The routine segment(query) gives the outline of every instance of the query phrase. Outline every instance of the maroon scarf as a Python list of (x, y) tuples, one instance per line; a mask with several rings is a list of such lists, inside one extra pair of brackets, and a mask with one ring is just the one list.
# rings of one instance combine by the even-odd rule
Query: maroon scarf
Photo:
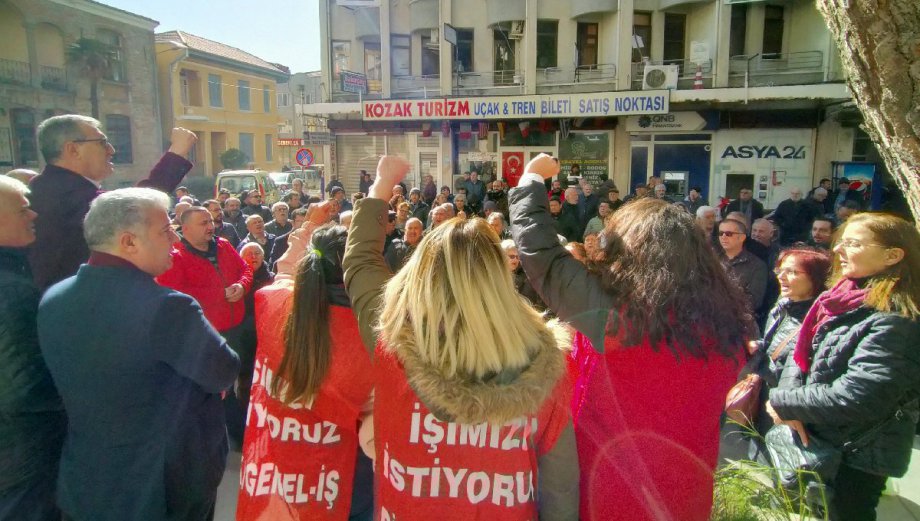
[(843, 277), (833, 288), (819, 296), (809, 310), (803, 320), (794, 351), (793, 358), (803, 373), (808, 373), (810, 366), (811, 358), (812, 342), (818, 328), (829, 319), (856, 309), (861, 306), (868, 292), (866, 289), (861, 289), (856, 281)]

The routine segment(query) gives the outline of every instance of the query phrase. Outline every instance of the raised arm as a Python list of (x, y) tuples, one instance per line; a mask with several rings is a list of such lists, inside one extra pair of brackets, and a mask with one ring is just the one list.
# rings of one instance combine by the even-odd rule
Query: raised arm
[(603, 290), (600, 278), (589, 272), (583, 264), (572, 257), (559, 242), (548, 209), (548, 198), (542, 179), (550, 177), (558, 171), (558, 164), (549, 156), (542, 154), (529, 162), (518, 186), (510, 191), (509, 197), (513, 238), (518, 248), (521, 262), (529, 281), (540, 295), (544, 302), (560, 319), (569, 323), (588, 337), (597, 350), (602, 350), (606, 321), (613, 304), (613, 298)]
[(373, 330), (384, 285), (392, 274), (383, 256), (389, 198), (392, 194), (392, 188), (404, 178), (409, 169), (409, 164), (404, 159), (394, 156), (383, 156), (378, 164), (377, 175), (367, 197), (356, 202), (343, 262), (346, 289), (351, 300), (353, 309), (358, 321), (363, 342), (372, 356), (376, 343), (376, 335)]
[(186, 159), (198, 141), (197, 135), (186, 129), (178, 127), (172, 129), (170, 138), (171, 146), (150, 172), (147, 178), (138, 182), (137, 186), (157, 189), (171, 194), (179, 185), (186, 174), (193, 166), (191, 162)]

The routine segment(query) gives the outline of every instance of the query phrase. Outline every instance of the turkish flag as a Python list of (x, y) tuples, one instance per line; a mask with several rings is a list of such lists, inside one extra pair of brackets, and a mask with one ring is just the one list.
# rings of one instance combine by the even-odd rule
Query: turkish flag
[(525, 165), (523, 152), (502, 152), (502, 171), (504, 179), (507, 181), (510, 187), (516, 187), (523, 173), (524, 167)]

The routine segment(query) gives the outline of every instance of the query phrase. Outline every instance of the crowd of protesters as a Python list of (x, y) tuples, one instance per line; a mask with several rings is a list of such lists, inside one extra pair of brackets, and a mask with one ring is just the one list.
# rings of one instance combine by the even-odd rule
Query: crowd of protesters
[[(707, 520), (711, 513), (726, 391), (743, 375), (756, 372), (765, 382), (754, 430), (764, 435), (773, 425), (788, 425), (805, 441), (814, 436), (843, 448), (860, 438), (858, 450), (845, 450), (830, 507), (831, 519), (872, 519), (887, 477), (904, 475), (918, 418), (920, 354), (920, 235), (904, 218), (863, 210), (863, 201), (842, 178), (833, 192), (824, 180), (805, 197), (799, 187), (769, 213), (748, 188), (722, 207), (709, 206), (699, 186), (676, 198), (657, 177), (639, 185), (623, 200), (612, 181), (595, 187), (543, 153), (530, 160), (516, 187), (471, 172), (439, 190), (431, 175), (407, 190), (408, 162), (384, 155), (373, 174), (361, 170), (359, 191), (349, 198), (341, 181), (332, 179), (325, 202), (295, 187), (269, 208), (258, 191), (199, 200), (180, 184), (197, 137), (185, 129), (172, 130), (170, 148), (139, 187), (103, 192), (115, 150), (93, 118), (68, 115), (42, 121), (37, 138), (47, 165), (40, 174), (19, 171), (0, 177), (0, 379), (0, 520), (212, 519), (229, 449), (242, 451), (237, 519), (458, 519)], [(749, 458), (769, 462), (760, 437), (745, 439)]]

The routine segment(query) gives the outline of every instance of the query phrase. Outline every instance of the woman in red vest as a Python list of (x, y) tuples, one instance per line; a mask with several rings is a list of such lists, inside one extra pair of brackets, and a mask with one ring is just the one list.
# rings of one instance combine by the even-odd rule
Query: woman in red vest
[(565, 355), (570, 335), (556, 322), (548, 323), (516, 293), (498, 237), (484, 219), (452, 219), (429, 231), (403, 268), (392, 278), (382, 255), (390, 190), (406, 175), (409, 165), (401, 158), (384, 156), (368, 198), (358, 201), (351, 225), (345, 262), (346, 282), (367, 345), (374, 345), (376, 330), (374, 430), (376, 518), (385, 521), (446, 519), (577, 520), (578, 468), (569, 412), (569, 386), (565, 377)]
[(367, 410), (373, 384), (371, 361), (361, 342), (357, 322), (344, 288), (341, 261), (344, 255), (347, 230), (340, 226), (327, 225), (316, 230), (309, 241), (306, 254), (298, 264), (294, 280), (283, 278), (256, 293), (256, 327), (259, 339), (244, 442), (237, 520), (345, 520), (358, 513), (351, 492), (363, 502), (364, 518), (370, 519), (373, 497), (370, 476), (355, 479), (365, 468), (370, 473), (370, 461), (358, 453), (358, 427)]
[(571, 257), (559, 243), (553, 227), (543, 180), (557, 174), (559, 166), (550, 156), (540, 155), (529, 163), (518, 187), (510, 193), (513, 233), (525, 271), (547, 305), (562, 320), (569, 322), (576, 330), (572, 368), (576, 376), (573, 409), (581, 475), (581, 520), (655, 520), (708, 521), (713, 501), (713, 477), (719, 446), (719, 423), (727, 391), (735, 383), (752, 326), (750, 309), (739, 288), (728, 278), (692, 217), (678, 206), (652, 199), (641, 199), (625, 205), (608, 219), (600, 236), (600, 253), (586, 266)]

